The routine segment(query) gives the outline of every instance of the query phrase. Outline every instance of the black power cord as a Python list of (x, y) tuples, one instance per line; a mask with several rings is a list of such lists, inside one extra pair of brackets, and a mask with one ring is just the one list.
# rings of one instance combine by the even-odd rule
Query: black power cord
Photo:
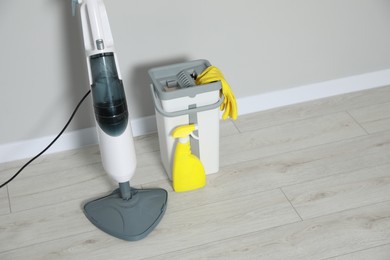
[(39, 157), (49, 149), (65, 131), (67, 127), (68, 127), (76, 113), (80, 106), (89, 94), (90, 94), (91, 90), (89, 90), (82, 98), (74, 110), (69, 119), (63, 128), (60, 132), (53, 140), (48, 146), (22, 166), (11, 178), (2, 184), (1, 183), (0, 188), (4, 187), (6, 185), (12, 181), (15, 178), (31, 163), (36, 159)]

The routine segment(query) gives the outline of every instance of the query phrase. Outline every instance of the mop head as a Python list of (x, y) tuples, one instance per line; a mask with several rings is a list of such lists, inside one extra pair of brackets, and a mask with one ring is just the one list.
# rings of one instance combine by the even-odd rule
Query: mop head
[(86, 203), (84, 206), (84, 213), (89, 220), (98, 228), (107, 233), (118, 238), (129, 241), (134, 241), (142, 239), (148, 235), (157, 225), (160, 221), (164, 214), (167, 206), (167, 201), (168, 193), (163, 189), (131, 189), (132, 196), (130, 199), (126, 200), (122, 198), (119, 189), (104, 197), (96, 199)]

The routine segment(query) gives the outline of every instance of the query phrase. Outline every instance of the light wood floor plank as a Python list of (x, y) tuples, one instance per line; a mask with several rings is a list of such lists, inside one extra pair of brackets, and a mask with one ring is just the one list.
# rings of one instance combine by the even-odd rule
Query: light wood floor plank
[[(117, 188), (117, 184), (105, 173), (101, 161), (97, 163), (79, 167), (70, 167), (66, 170), (49, 172), (45, 175), (40, 175), (32, 177), (17, 179), (8, 185), (13, 212), (16, 212), (37, 207), (44, 206), (76, 199), (88, 198), (107, 193)], [(159, 152), (144, 153), (136, 156), (138, 163), (136, 173), (131, 181), (131, 186), (136, 186), (153, 181), (166, 179), (167, 177), (161, 165), (159, 157)]]
[(327, 115), (294, 122), (278, 126), (262, 129), (255, 131), (243, 133), (238, 135), (221, 138), (220, 159), (221, 166), (229, 165), (240, 162), (247, 161), (286, 152), (307, 148), (313, 146), (324, 144), (358, 136), (366, 135), (366, 133), (347, 113), (338, 113)]
[(370, 133), (373, 133), (386, 130), (390, 130), (390, 102), (386, 103), (378, 104), (362, 108), (351, 110), (349, 112), (359, 123), (363, 127)]
[[(26, 178), (29, 178), (41, 175), (45, 175), (55, 171), (60, 171), (67, 170), (71, 167), (78, 167), (97, 163), (101, 161), (99, 151), (96, 146), (89, 146), (81, 149), (46, 155), (42, 156), (30, 164), (15, 180)], [(10, 177), (20, 169), (24, 164), (30, 160), (30, 158), (13, 162), (0, 164), (0, 181), (4, 181)]]
[(372, 248), (355, 252), (353, 253), (335, 257), (329, 258), (327, 259), (332, 260), (366, 260), (370, 259), (381, 260), (389, 260), (390, 256), (390, 244), (386, 244), (388, 245), (379, 246)]
[(323, 215), (352, 208), (373, 204), (384, 201), (390, 200), (390, 164), (387, 164), (371, 168), (367, 168), (347, 173), (316, 180), (283, 188), (284, 192), (300, 215), (304, 219)]
[(157, 152), (145, 153), (137, 156), (137, 166), (134, 177), (130, 180), (132, 185), (140, 185), (158, 180), (163, 180), (168, 178), (163, 167), (162, 168), (162, 163), (160, 157), (160, 151), (155, 151)]
[[(66, 152), (42, 158), (40, 162), (28, 168), (14, 181), (9, 186), (13, 208), (15, 212), (80, 198), (86, 198), (106, 193), (117, 187), (106, 174), (101, 164), (99, 150), (98, 146), (92, 146), (76, 152)], [(131, 181), (131, 186), (168, 179), (162, 166), (159, 151), (154, 151), (158, 134), (152, 134), (142, 138), (137, 137), (135, 143), (142, 152), (137, 152), (137, 168), (134, 177)], [(226, 126), (222, 129), (229, 135), (236, 134), (238, 131), (232, 123), (222, 123)], [(11, 175), (16, 169), (10, 168), (7, 175)]]
[(338, 112), (345, 111), (348, 109), (353, 109), (360, 108), (374, 104), (378, 104), (388, 102), (390, 101), (390, 86), (387, 86), (378, 88), (326, 98), (284, 107), (264, 111), (242, 116), (239, 117), (234, 123), (241, 132), (253, 131), (259, 129), (284, 124), (290, 122), (296, 121)]
[[(28, 188), (29, 184), (28, 180), (22, 180), (17, 183), (10, 185), (10, 198), (13, 211), (18, 212), (45, 206), (53, 205), (57, 203), (61, 203), (76, 199), (83, 200), (101, 195), (104, 195), (117, 188), (117, 187), (106, 174), (104, 174), (97, 176), (91, 176), (88, 178), (83, 178), (84, 180), (79, 182), (75, 181), (72, 185), (61, 185), (61, 183), (51, 181), (44, 178), (40, 178), (36, 181), (41, 181), (40, 185), (32, 185), (34, 190)], [(37, 191), (41, 185), (41, 191)], [(84, 176), (86, 172), (82, 172)], [(94, 175), (95, 171), (91, 174)]]
[(322, 259), (348, 253), (359, 250), (385, 244), (390, 242), (390, 202), (374, 205), (325, 216), (274, 228), (212, 243), (205, 243), (200, 246), (195, 246), (188, 249), (154, 257), (147, 259), (197, 259), (292, 259), (300, 260), (305, 259)]
[(144, 135), (146, 136), (141, 136), (134, 138), (135, 150), (136, 148), (137, 154), (147, 153), (145, 152), (151, 152), (159, 150), (159, 147), (158, 138), (157, 134), (153, 133), (154, 134)]
[[(76, 167), (68, 168), (62, 171), (58, 170), (54, 170), (46, 175), (38, 175), (34, 174), (30, 177), (21, 178), (10, 184), (10, 193), (11, 199), (14, 204), (15, 211), (37, 207), (74, 199), (94, 196), (113, 189), (113, 185), (106, 176), (100, 162), (82, 167)], [(135, 176), (132, 181), (132, 185), (141, 185), (153, 181), (163, 180), (167, 178), (161, 164), (158, 150), (156, 152), (137, 154), (138, 164)], [(92, 147), (87, 151), (91, 152), (83, 156), (90, 155), (94, 159), (87, 159), (87, 163), (93, 162), (98, 154), (97, 147)], [(69, 159), (64, 155), (57, 160), (62, 163), (68, 163), (74, 156), (72, 153)], [(48, 166), (43, 163), (35, 166), (34, 170), (39, 171), (38, 166), (43, 165), (41, 171), (46, 172)], [(346, 123), (343, 121), (335, 122), (341, 124)], [(352, 128), (352, 132), (360, 129)], [(284, 148), (282, 143), (279, 148)], [(60, 169), (65, 168), (61, 165)], [(349, 126), (344, 130), (348, 130)], [(235, 136), (230, 137), (235, 139)]]
[[(32, 246), (18, 250), (12, 250), (0, 255), (1, 259), (21, 259), (28, 256), (29, 259), (40, 259), (57, 254), (64, 258), (87, 258), (91, 259), (106, 258), (115, 259), (121, 256), (134, 259), (161, 254), (226, 238), (298, 221), (300, 220), (280, 189), (244, 197), (239, 196), (231, 200), (223, 200), (219, 202), (176, 212), (168, 211), (159, 225), (146, 239), (133, 243), (126, 242), (116, 239), (97, 230), (92, 225), (85, 223), (87, 221), (78, 210), (73, 209), (70, 203), (66, 203), (52, 209), (53, 213), (48, 216), (41, 210), (24, 211), (24, 214), (17, 214), (12, 218), (0, 217), (0, 223), (4, 223), (4, 230), (0, 234), (0, 240), (9, 242), (0, 246), (1, 251), (13, 249), (17, 246)], [(77, 228), (81, 234), (79, 238), (73, 235)], [(93, 228), (94, 232), (84, 233), (89, 230)], [(66, 238), (56, 240), (61, 235)], [(40, 237), (34, 241), (32, 237)], [(46, 243), (38, 243), (45, 239)], [(25, 223), (28, 215), (29, 222)], [(18, 245), (13, 244), (18, 241)]]
[[(96, 145), (92, 145), (84, 148), (52, 154), (42, 156), (29, 165), (18, 177), (20, 179), (27, 177), (33, 177), (55, 170), (61, 171), (69, 169), (69, 166), (75, 167), (84, 166), (87, 164), (93, 164), (101, 162), (99, 147)], [(158, 144), (158, 138), (156, 133), (144, 136), (136, 137), (134, 141), (136, 149), (138, 155), (145, 153), (156, 151), (159, 149)], [(4, 163), (0, 164), (0, 180), (4, 179), (14, 173), (25, 163), (30, 159), (27, 159)], [(40, 149), (37, 149), (37, 153), (39, 153)]]
[(14, 249), (42, 242), (45, 242), (60, 238), (93, 230), (94, 228), (84, 216), (81, 209), (81, 201), (69, 201), (71, 202), (61, 203), (47, 207), (43, 207), (16, 213), (0, 216), (0, 252)]
[[(193, 192), (174, 194), (169, 199), (179, 198), (174, 200), (174, 207), (168, 210), (176, 211), (217, 201), (221, 198), (233, 198), (237, 195), (232, 190), (239, 190), (241, 195), (248, 195), (254, 193), (291, 185), (351, 171), (368, 168), (390, 163), (390, 131), (374, 135), (359, 137), (343, 141), (273, 156), (239, 163), (223, 167), (220, 170), (217, 174), (212, 174), (207, 176), (207, 188), (196, 191), (196, 199), (189, 203), (190, 199), (194, 196)], [(171, 183), (166, 180), (162, 181), (153, 182), (142, 187), (161, 187), (172, 191)]]

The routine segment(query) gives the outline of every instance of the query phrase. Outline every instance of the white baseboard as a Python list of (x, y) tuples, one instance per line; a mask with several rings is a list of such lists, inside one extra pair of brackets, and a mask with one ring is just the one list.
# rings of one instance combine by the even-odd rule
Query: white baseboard
[(240, 98), (237, 101), (240, 115), (266, 110), (270, 109), (304, 102), (328, 97), (343, 94), (390, 85), (390, 69), (370, 73), (362, 74), (339, 79), (316, 83), (282, 90), (258, 95)]
[[(253, 96), (245, 97), (237, 99), (239, 111), (239, 115), (242, 115), (265, 110), (303, 102), (327, 97), (390, 85), (390, 69), (359, 75), (302, 86)], [(45, 137), (0, 145), (0, 163), (7, 162), (32, 157), (45, 148), (56, 136)], [(83, 129), (64, 133), (57, 141), (46, 153), (52, 153), (80, 148), (81, 147), (98, 143), (95, 126), (91, 128)], [(155, 115), (131, 120), (134, 137), (156, 132), (157, 131)]]
[[(12, 161), (27, 158), (33, 157), (44, 149), (56, 136), (54, 134), (53, 136), (49, 136), (16, 142), (5, 144), (0, 145), (0, 163)], [(45, 152), (48, 154), (63, 151), (70, 150), (97, 143), (97, 135), (96, 128), (92, 127), (75, 131), (66, 132), (54, 143), (50, 149)]]
[[(33, 157), (44, 149), (56, 136), (54, 135), (45, 137), (4, 144), (0, 145), (0, 163)], [(95, 127), (88, 128), (74, 131), (65, 132), (46, 152), (46, 154), (54, 153), (69, 150), (75, 149), (86, 146), (96, 144), (98, 143), (97, 132)], [(139, 136), (155, 132), (157, 128), (156, 123), (155, 116), (142, 117), (144, 118), (135, 119), (131, 121), (133, 133), (134, 136)]]

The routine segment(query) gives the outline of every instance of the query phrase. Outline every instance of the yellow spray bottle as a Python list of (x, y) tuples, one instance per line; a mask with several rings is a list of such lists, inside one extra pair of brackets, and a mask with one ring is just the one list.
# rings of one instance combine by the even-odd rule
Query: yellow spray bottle
[(195, 124), (190, 124), (188, 125), (184, 125), (177, 127), (173, 130), (172, 135), (175, 138), (179, 138), (177, 143), (175, 152), (174, 156), (172, 177), (173, 183), (173, 187), (176, 192), (181, 192), (193, 190), (200, 188), (205, 186), (206, 182), (206, 176), (204, 168), (199, 158), (191, 153), (190, 140), (190, 134), (197, 129)]

